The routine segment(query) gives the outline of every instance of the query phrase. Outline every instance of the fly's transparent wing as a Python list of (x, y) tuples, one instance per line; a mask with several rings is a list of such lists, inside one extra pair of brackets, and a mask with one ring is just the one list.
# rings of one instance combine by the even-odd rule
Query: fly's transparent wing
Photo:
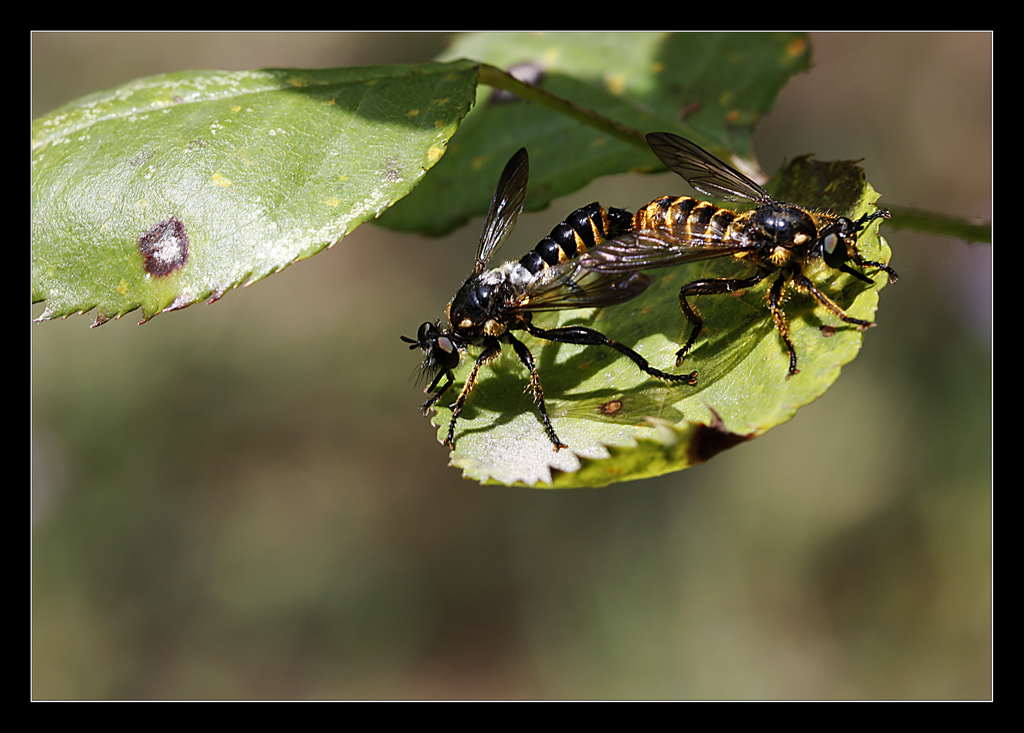
[(514, 154), (506, 165), (500, 177), (485, 221), (476, 255), (474, 274), (479, 274), (484, 271), (492, 255), (513, 230), (524, 204), (527, 190), (529, 174), (529, 163), (528, 154), (524, 147)]
[(712, 154), (690, 141), (672, 133), (659, 132), (647, 134), (646, 138), (654, 153), (673, 171), (682, 177), (696, 190), (710, 196), (731, 201), (748, 200), (761, 204), (770, 203), (773, 199), (762, 187)]
[(636, 272), (604, 273), (585, 267), (577, 258), (542, 271), (524, 290), (519, 301), (512, 307), (512, 311), (529, 312), (551, 311), (615, 305), (637, 297), (647, 289), (652, 280), (647, 276)]
[(578, 259), (580, 265), (587, 269), (604, 274), (619, 274), (673, 266), (691, 262), (738, 254), (756, 248), (753, 244), (733, 243), (722, 243), (720, 236), (711, 237), (691, 233), (680, 235), (668, 229), (640, 229), (606, 241), (582, 254)]

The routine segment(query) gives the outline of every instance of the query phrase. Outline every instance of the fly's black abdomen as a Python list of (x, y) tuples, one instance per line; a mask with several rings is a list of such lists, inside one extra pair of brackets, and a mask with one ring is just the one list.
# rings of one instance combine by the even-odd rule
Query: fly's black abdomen
[(575, 211), (553, 229), (549, 235), (540, 241), (536, 247), (520, 259), (519, 263), (534, 275), (544, 269), (575, 258), (603, 241), (613, 238), (630, 230), (633, 224), (633, 217), (628, 211), (612, 208), (605, 210), (597, 201)]

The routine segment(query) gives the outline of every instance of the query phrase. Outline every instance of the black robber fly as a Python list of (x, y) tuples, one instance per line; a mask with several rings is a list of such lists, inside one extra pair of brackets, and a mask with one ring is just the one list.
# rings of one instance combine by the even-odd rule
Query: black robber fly
[(870, 222), (890, 215), (883, 209), (855, 220), (774, 200), (761, 186), (688, 139), (662, 132), (647, 135), (648, 144), (661, 160), (699, 192), (718, 199), (754, 202), (758, 207), (741, 213), (690, 197), (661, 197), (636, 212), (633, 229), (579, 258), (587, 269), (609, 276), (727, 256), (754, 266), (754, 273), (745, 277), (700, 279), (683, 286), (679, 293), (680, 308), (693, 328), (684, 346), (677, 352), (677, 367), (693, 346), (705, 322), (688, 300), (690, 296), (722, 294), (749, 288), (767, 278), (773, 278), (767, 297), (771, 317), (789, 353), (788, 378), (798, 373), (797, 358), (782, 305), (787, 285), (810, 295), (842, 321), (866, 330), (875, 323), (851, 317), (809, 279), (807, 272), (813, 261), (819, 260), (866, 283), (874, 284), (868, 276), (851, 266), (876, 268), (886, 273), (891, 283), (897, 281), (897, 273), (886, 264), (864, 259), (857, 250), (857, 238)]
[(425, 391), (432, 396), (421, 406), (425, 415), (454, 383), (453, 371), (459, 364), (462, 352), (472, 346), (482, 350), (454, 404), (445, 446), (454, 447), (454, 432), (458, 417), (477, 379), (480, 368), (501, 354), (503, 344), (509, 344), (530, 373), (530, 386), (542, 423), (555, 451), (567, 447), (556, 435), (546, 408), (540, 379), (530, 349), (511, 332), (524, 331), (538, 338), (567, 344), (608, 346), (631, 359), (644, 373), (667, 381), (695, 384), (697, 374), (677, 375), (656, 370), (638, 353), (590, 328), (575, 325), (545, 330), (532, 324), (533, 314), (539, 312), (607, 306), (633, 299), (649, 286), (650, 278), (633, 270), (606, 272), (580, 266), (579, 255), (630, 229), (633, 220), (628, 211), (614, 209), (605, 210), (596, 203), (578, 210), (520, 260), (507, 262), (494, 269), (486, 269), (492, 255), (513, 229), (526, 197), (529, 166), (527, 151), (521, 148), (510, 160), (501, 175), (482, 232), (472, 272), (446, 308), (447, 326), (438, 321), (422, 323), (415, 339), (402, 336), (402, 340), (425, 352), (421, 369), (429, 383)]

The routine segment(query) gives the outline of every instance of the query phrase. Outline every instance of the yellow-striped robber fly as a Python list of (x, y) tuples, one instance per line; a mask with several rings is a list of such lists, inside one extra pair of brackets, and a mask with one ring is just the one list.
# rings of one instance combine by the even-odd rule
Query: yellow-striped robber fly
[(402, 340), (425, 352), (420, 371), (429, 382), (425, 392), (432, 395), (422, 406), (424, 415), (446, 392), (454, 382), (453, 370), (459, 365), (461, 353), (471, 346), (482, 349), (454, 404), (445, 445), (453, 447), (456, 422), (482, 366), (500, 355), (502, 344), (509, 344), (531, 375), (529, 383), (542, 423), (555, 451), (567, 447), (556, 435), (546, 408), (540, 379), (530, 349), (511, 333), (518, 329), (540, 339), (569, 344), (607, 346), (628, 357), (646, 374), (672, 382), (696, 383), (695, 373), (679, 376), (654, 369), (642, 355), (590, 328), (576, 325), (543, 330), (532, 323), (533, 314), (538, 312), (608, 306), (634, 298), (648, 288), (650, 277), (632, 270), (605, 273), (582, 267), (577, 256), (608, 238), (629, 230), (633, 219), (627, 210), (605, 209), (595, 203), (577, 210), (520, 260), (507, 262), (496, 269), (487, 270), (489, 259), (513, 229), (525, 200), (529, 170), (528, 153), (522, 148), (510, 159), (501, 175), (481, 235), (472, 272), (447, 307), (447, 327), (438, 321), (422, 323), (415, 339), (402, 336)]
[(679, 306), (693, 328), (684, 346), (677, 353), (677, 367), (696, 342), (705, 321), (687, 299), (692, 296), (722, 294), (749, 288), (774, 275), (767, 296), (768, 309), (789, 354), (788, 378), (798, 373), (797, 357), (782, 304), (787, 284), (809, 295), (844, 322), (865, 330), (875, 323), (852, 317), (813, 283), (806, 272), (815, 259), (871, 285), (874, 281), (850, 265), (884, 271), (893, 283), (898, 274), (886, 264), (864, 259), (856, 248), (858, 236), (873, 220), (890, 217), (885, 209), (855, 219), (811, 210), (773, 199), (761, 186), (692, 142), (674, 134), (662, 132), (647, 135), (647, 141), (657, 156), (672, 170), (687, 180), (694, 189), (711, 197), (731, 201), (749, 200), (758, 207), (741, 213), (688, 197), (662, 197), (648, 204), (635, 214), (633, 229), (581, 257), (581, 264), (596, 272), (614, 275), (726, 256), (730, 256), (754, 266), (754, 273), (745, 277), (700, 279), (684, 285), (679, 292)]

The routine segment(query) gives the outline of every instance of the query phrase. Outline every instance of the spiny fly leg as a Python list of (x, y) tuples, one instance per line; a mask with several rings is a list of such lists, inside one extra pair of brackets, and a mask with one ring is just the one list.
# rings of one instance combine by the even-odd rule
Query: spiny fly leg
[(442, 377), (447, 377), (447, 382), (428, 399), (421, 407), (423, 414), (426, 415), (431, 407), (441, 398), (452, 385), (454, 380), (452, 372), (448, 371), (449, 372), (439, 373), (428, 388), (424, 390), (427, 394), (433, 392)]
[(569, 448), (566, 444), (562, 443), (555, 432), (547, 412), (539, 375), (536, 369), (533, 357), (527, 346), (510, 334), (506, 332), (505, 336), (522, 362), (527, 368), (530, 374), (530, 384), (533, 392), (534, 400), (537, 405), (545, 430), (553, 445), (553, 449), (556, 453), (560, 448)]
[(499, 344), (495, 343), (486, 348), (477, 359), (458, 397), (452, 407), (452, 415), (447, 436), (443, 444), (454, 450), (454, 433), (456, 422), (470, 392), (475, 384), (480, 367), (487, 362), (499, 355), (501, 351)]
[(813, 284), (808, 278), (799, 273), (794, 276), (794, 283), (797, 288), (808, 293), (822, 305), (844, 322), (857, 326), (862, 330), (875, 326), (874, 322), (867, 321), (849, 316), (846, 311), (832, 300)]
[(787, 380), (798, 373), (796, 351), (791, 339), (787, 320), (781, 305), (786, 279), (782, 277), (778, 277), (770, 288), (768, 300), (769, 309), (775, 325), (786, 346), (789, 356), (789, 364)]
[(864, 260), (859, 263), (863, 266), (870, 267), (875, 267), (880, 270), (886, 272), (890, 284), (897, 282), (899, 277), (895, 270), (885, 264), (878, 262)]
[(679, 293), (679, 301), (682, 312), (694, 327), (684, 346), (676, 352), (678, 367), (682, 362), (684, 357), (694, 345), (704, 325), (703, 319), (694, 307), (689, 304), (686, 298), (690, 296), (724, 294), (752, 287), (762, 280), (765, 275), (760, 273), (748, 278), (731, 278), (698, 280), (683, 286)]
[(692, 385), (696, 383), (696, 371), (689, 374), (670, 374), (650, 366), (649, 362), (642, 356), (630, 348), (605, 336), (599, 332), (589, 328), (580, 326), (571, 326), (547, 330), (541, 329), (529, 324), (526, 329), (534, 336), (552, 341), (580, 345), (601, 345), (613, 348), (629, 358), (644, 372), (652, 376), (674, 382), (680, 382)]

